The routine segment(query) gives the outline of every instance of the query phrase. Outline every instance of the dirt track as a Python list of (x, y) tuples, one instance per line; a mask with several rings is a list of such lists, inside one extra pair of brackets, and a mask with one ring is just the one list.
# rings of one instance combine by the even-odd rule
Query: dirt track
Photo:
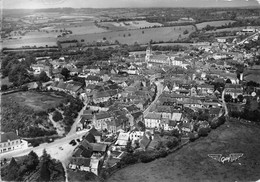
[[(185, 181), (189, 182), (196, 181), (255, 181), (260, 179), (260, 127), (251, 124), (233, 123), (226, 123), (210, 133), (208, 137), (200, 139), (184, 147), (175, 153), (171, 154), (165, 158), (156, 160), (148, 164), (141, 163), (124, 168), (113, 175), (108, 180), (109, 182), (130, 181), (154, 182), (161, 181), (165, 182), (176, 181)], [(208, 154), (222, 154), (227, 157), (231, 153), (242, 153), (245, 155), (233, 163), (227, 162), (223, 164), (208, 157)]]

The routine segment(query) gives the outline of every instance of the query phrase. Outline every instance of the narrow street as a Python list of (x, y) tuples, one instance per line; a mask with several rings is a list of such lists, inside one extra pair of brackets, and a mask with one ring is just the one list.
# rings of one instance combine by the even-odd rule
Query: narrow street
[(155, 82), (155, 83), (157, 87), (157, 92), (155, 100), (149, 105), (143, 113), (144, 117), (148, 115), (147, 114), (149, 113), (149, 111), (151, 108), (152, 107), (155, 105), (160, 95), (162, 94), (163, 90), (163, 84), (160, 82), (159, 81)]
[(224, 98), (225, 94), (225, 88), (222, 93), (222, 106), (225, 110), (225, 116), (228, 116), (228, 110), (225, 100), (225, 96)]

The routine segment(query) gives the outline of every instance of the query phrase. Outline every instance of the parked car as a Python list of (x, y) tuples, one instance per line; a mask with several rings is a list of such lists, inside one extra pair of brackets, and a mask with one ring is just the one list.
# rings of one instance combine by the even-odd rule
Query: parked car
[(73, 146), (74, 146), (78, 143), (74, 140), (75, 139), (71, 140), (69, 144)]

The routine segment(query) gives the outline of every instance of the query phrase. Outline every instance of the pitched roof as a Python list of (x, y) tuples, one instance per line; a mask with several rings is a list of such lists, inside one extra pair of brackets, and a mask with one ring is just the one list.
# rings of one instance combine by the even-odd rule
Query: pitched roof
[(84, 136), (84, 138), (87, 142), (92, 143), (94, 143), (95, 142), (95, 138), (93, 134), (89, 132), (87, 132)]
[(143, 112), (139, 111), (140, 112), (136, 112), (131, 114), (134, 118), (135, 119), (136, 119), (143, 115)]
[(93, 118), (92, 114), (86, 114), (82, 115), (82, 120), (84, 121), (88, 120), (92, 120)]
[(175, 121), (180, 121), (182, 117), (182, 113), (173, 113), (172, 116), (172, 120)]
[(13, 132), (6, 132), (8, 133), (1, 134), (1, 135), (0, 139), (1, 143), (6, 142), (8, 142), (9, 139), (11, 141), (16, 140), (21, 138), (18, 136)]
[(107, 112), (101, 112), (96, 114), (96, 119), (98, 120), (107, 118), (111, 118), (111, 115)]
[(90, 158), (78, 157), (72, 157), (70, 163), (73, 164), (74, 164), (78, 166), (90, 166), (90, 161), (91, 159)]
[(120, 132), (116, 142), (115, 144), (122, 145), (126, 145), (128, 141), (129, 137), (129, 133), (126, 133)]
[(96, 152), (105, 152), (107, 148), (107, 145), (106, 144), (98, 143), (91, 143), (92, 147), (93, 147), (93, 151)]
[(110, 97), (110, 94), (106, 91), (102, 91), (104, 92), (97, 92), (96, 94), (96, 98)]
[(147, 119), (161, 119), (161, 114), (157, 113), (153, 113), (149, 112), (145, 117)]
[(88, 131), (91, 133), (95, 136), (102, 136), (102, 134), (93, 127), (94, 128), (92, 128)]
[(140, 146), (142, 149), (146, 149), (148, 146), (150, 142), (150, 141), (146, 135), (144, 134), (141, 140), (140, 141)]
[(97, 81), (101, 81), (102, 79), (101, 78), (97, 76), (89, 75), (86, 79), (86, 80)]
[(133, 104), (125, 108), (129, 111), (130, 112), (131, 112), (135, 111), (140, 110), (136, 105)]

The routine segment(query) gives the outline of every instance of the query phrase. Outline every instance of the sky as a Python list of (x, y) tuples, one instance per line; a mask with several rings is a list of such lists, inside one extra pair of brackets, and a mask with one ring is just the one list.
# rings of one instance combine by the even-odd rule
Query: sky
[(251, 6), (260, 7), (260, 0), (0, 0), (0, 1), (4, 1), (2, 5), (4, 9), (32, 9), (55, 8), (65, 7), (78, 8), (115, 8), (126, 7), (124, 8), (131, 7), (240, 7)]

